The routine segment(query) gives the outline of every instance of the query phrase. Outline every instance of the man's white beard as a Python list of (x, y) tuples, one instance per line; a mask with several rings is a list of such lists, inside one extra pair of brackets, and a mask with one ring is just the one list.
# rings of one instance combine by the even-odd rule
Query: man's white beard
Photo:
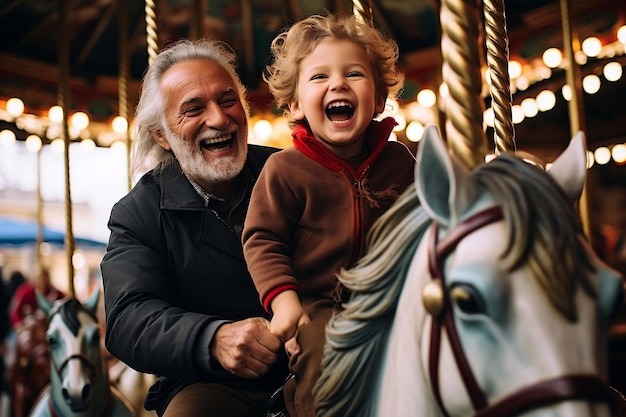
[(208, 182), (221, 182), (230, 180), (236, 177), (242, 170), (246, 160), (247, 152), (247, 142), (238, 140), (234, 145), (239, 147), (239, 152), (234, 156), (221, 157), (216, 160), (210, 161), (205, 160), (202, 151), (197, 143), (199, 138), (195, 138), (195, 143), (190, 143), (184, 140), (166, 125), (165, 130), (170, 146), (184, 173), (189, 177), (195, 180), (202, 180)]

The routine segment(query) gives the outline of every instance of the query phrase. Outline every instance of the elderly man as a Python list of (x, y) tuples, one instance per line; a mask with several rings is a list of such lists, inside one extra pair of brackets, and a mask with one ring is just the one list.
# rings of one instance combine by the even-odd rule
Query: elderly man
[(138, 371), (159, 375), (160, 379), (149, 391), (145, 403), (146, 409), (155, 409), (159, 416), (172, 417), (216, 416), (235, 417), (264, 416), (271, 393), (283, 382), (287, 370), (281, 341), (269, 332), (269, 323), (247, 269), (242, 252), (241, 233), (252, 187), (268, 156), (278, 149), (247, 145), (248, 110), (244, 89), (234, 69), (235, 55), (227, 45), (217, 42), (184, 40), (161, 51), (146, 73), (136, 114), (133, 160), (134, 170), (142, 170), (147, 162), (154, 161), (154, 165), (112, 209), (109, 222), (110, 240), (101, 267), (104, 283), (106, 319), (106, 347), (112, 354)]

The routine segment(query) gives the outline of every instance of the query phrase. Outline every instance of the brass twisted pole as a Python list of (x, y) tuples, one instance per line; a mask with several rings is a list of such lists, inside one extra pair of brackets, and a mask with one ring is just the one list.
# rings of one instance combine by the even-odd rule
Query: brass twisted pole
[(158, 43), (157, 25), (156, 16), (156, 5), (154, 0), (145, 0), (145, 18), (146, 24), (147, 40), (149, 60), (149, 66), (156, 58), (159, 50)]
[(491, 84), (490, 91), (495, 119), (494, 124), (494, 138), (496, 154), (503, 152), (515, 152), (516, 148), (512, 118), (510, 80), (508, 69), (509, 49), (503, 0), (484, 0), (484, 8), (486, 39), (487, 61)]
[(372, 24), (373, 20), (373, 16), (372, 9), (371, 0), (367, 1), (353, 0), (353, 14), (358, 18), (356, 19), (363, 23)]
[(480, 62), (478, 44), (478, 12), (476, 2), (457, 0), (443, 0), (441, 4), (440, 17), (441, 24), (442, 78), (448, 87), (449, 93), (445, 100), (445, 129), (448, 145), (451, 151), (461, 159), (468, 168), (472, 168), (483, 162), (486, 154), (486, 135), (482, 127), (483, 111), (484, 106), (480, 98), (481, 86)]
[(62, 0), (58, 2), (59, 12), (59, 43), (58, 47), (59, 65), (59, 79), (58, 102), (63, 111), (62, 128), (64, 143), (65, 188), (65, 198), (66, 230), (64, 238), (66, 253), (68, 276), (68, 292), (70, 296), (75, 297), (73, 257), (75, 249), (75, 241), (73, 233), (72, 220), (72, 205), (70, 181), (69, 147), (71, 142), (70, 138), (68, 122), (69, 84), (69, 44), (67, 26), (69, 9), (68, 0)]

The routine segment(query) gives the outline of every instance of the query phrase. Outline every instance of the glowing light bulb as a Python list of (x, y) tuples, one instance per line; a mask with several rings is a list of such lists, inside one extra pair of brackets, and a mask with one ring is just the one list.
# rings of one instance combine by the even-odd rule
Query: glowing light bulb
[(522, 122), (523, 121), (525, 117), (524, 112), (521, 106), (522, 105), (517, 104), (512, 106), (511, 110), (512, 114), (512, 121), (514, 124), (518, 124)]
[(626, 144), (615, 144), (611, 150), (611, 154), (614, 161), (619, 164), (623, 164), (626, 160)]
[(117, 116), (112, 120), (111, 125), (113, 131), (119, 135), (122, 135), (126, 133), (128, 128), (128, 122), (125, 117), (119, 116)]
[(610, 161), (611, 157), (611, 151), (606, 147), (603, 146), (598, 148), (594, 151), (594, 157), (597, 164), (603, 165), (607, 164)]
[(80, 148), (82, 152), (89, 153), (93, 151), (96, 148), (96, 144), (94, 140), (90, 138), (85, 138), (87, 139), (82, 139), (80, 143)]
[(564, 100), (570, 101), (572, 98), (572, 91), (569, 85), (565, 84), (562, 88), (561, 90), (562, 96), (566, 99)]
[(416, 142), (420, 141), (423, 135), (424, 129), (423, 124), (418, 121), (411, 121), (407, 126), (406, 131), (406, 135), (408, 139), (412, 142)]
[(533, 98), (524, 98), (520, 104), (525, 116), (528, 117), (533, 117), (537, 115), (539, 110), (538, 107), (536, 100)]
[(439, 93), (440, 97), (444, 98), (448, 96), (449, 92), (449, 89), (446, 83), (442, 83), (439, 88)]
[(605, 78), (609, 81), (618, 81), (622, 77), (623, 71), (622, 65), (618, 62), (612, 61), (614, 62), (607, 63), (603, 68), (603, 74)]
[(89, 118), (87, 114), (83, 112), (79, 111), (70, 116), (70, 126), (80, 131), (87, 128), (89, 124)]
[(584, 91), (589, 94), (594, 94), (598, 92), (600, 88), (601, 82), (600, 78), (594, 74), (589, 74), (583, 78), (582, 82), (582, 86)]
[(42, 145), (42, 142), (40, 137), (36, 135), (32, 134), (26, 138), (25, 145), (28, 151), (33, 152), (33, 153), (37, 152), (41, 149)]
[(61, 123), (63, 120), (63, 109), (59, 106), (53, 106), (49, 109), (48, 114), (48, 116), (50, 120), (54, 123)]
[(554, 93), (550, 90), (543, 90), (538, 94), (536, 99), (539, 111), (546, 111), (551, 109), (555, 106), (556, 102), (556, 97)]
[(554, 68), (558, 67), (561, 63), (563, 58), (562, 52), (557, 48), (549, 48), (544, 51), (542, 58), (545, 65), (550, 68)]
[(581, 47), (582, 51), (589, 57), (594, 57), (598, 56), (602, 49), (602, 44), (600, 40), (596, 37), (588, 37), (582, 42)]
[(523, 76), (519, 76), (515, 81), (515, 84), (517, 88), (521, 91), (525, 91), (529, 87), (530, 83), (529, 79), (527, 77), (522, 75)]
[(620, 43), (626, 45), (626, 25), (624, 25), (620, 27), (617, 32), (617, 37)]
[(56, 138), (50, 143), (50, 147), (51, 151), (55, 154), (63, 154), (65, 148), (65, 144), (64, 140), (60, 138)]
[(24, 104), (22, 100), (18, 98), (11, 98), (7, 100), (6, 105), (6, 109), (10, 116), (14, 118), (16, 118), (22, 115), (24, 111)]
[(436, 102), (436, 95), (433, 90), (429, 89), (422, 89), (417, 95), (417, 102), (424, 107), (429, 107), (433, 106)]
[(11, 146), (15, 143), (16, 139), (15, 133), (11, 130), (6, 129), (1, 131), (0, 132), (0, 147), (7, 147)]
[(522, 68), (521, 64), (517, 61), (509, 61), (508, 66), (509, 75), (510, 79), (515, 79), (520, 76), (522, 72)]
[(272, 136), (273, 127), (271, 123), (265, 119), (261, 119), (255, 123), (254, 128), (254, 132), (257, 138), (263, 141), (267, 140)]

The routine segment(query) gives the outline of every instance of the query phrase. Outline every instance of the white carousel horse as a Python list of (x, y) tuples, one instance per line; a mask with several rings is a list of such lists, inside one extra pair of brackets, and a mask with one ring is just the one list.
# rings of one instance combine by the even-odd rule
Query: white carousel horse
[(511, 155), (503, 155), (469, 172), (449, 154), (435, 127), (429, 127), (419, 145), (415, 183), (377, 223), (370, 234), (370, 251), (353, 269), (341, 272), (340, 279), (353, 295), (329, 324), (321, 376), (314, 391), (318, 416), (365, 417), (513, 416), (536, 417), (609, 417), (615, 409), (615, 392), (606, 381), (607, 335), (611, 314), (619, 302), (622, 289), (621, 277), (597, 258), (584, 237), (573, 205), (581, 195), (586, 173), (586, 150), (581, 132), (547, 172)]
[(127, 398), (134, 407), (139, 417), (155, 417), (157, 412), (146, 410), (143, 405), (146, 395), (149, 389), (158, 379), (155, 375), (138, 372), (123, 362), (116, 359), (116, 362), (108, 368), (110, 382), (114, 386)]
[(68, 297), (53, 303), (39, 293), (37, 295), (39, 305), (48, 317), (47, 335), (50, 352), (50, 384), (44, 390), (30, 413), (30, 417), (49, 417), (53, 416), (70, 417), (133, 417), (137, 414), (129, 401), (114, 387), (110, 384), (106, 367), (102, 357), (100, 328), (95, 314), (100, 294), (96, 290), (85, 304), (81, 304), (77, 299)]

